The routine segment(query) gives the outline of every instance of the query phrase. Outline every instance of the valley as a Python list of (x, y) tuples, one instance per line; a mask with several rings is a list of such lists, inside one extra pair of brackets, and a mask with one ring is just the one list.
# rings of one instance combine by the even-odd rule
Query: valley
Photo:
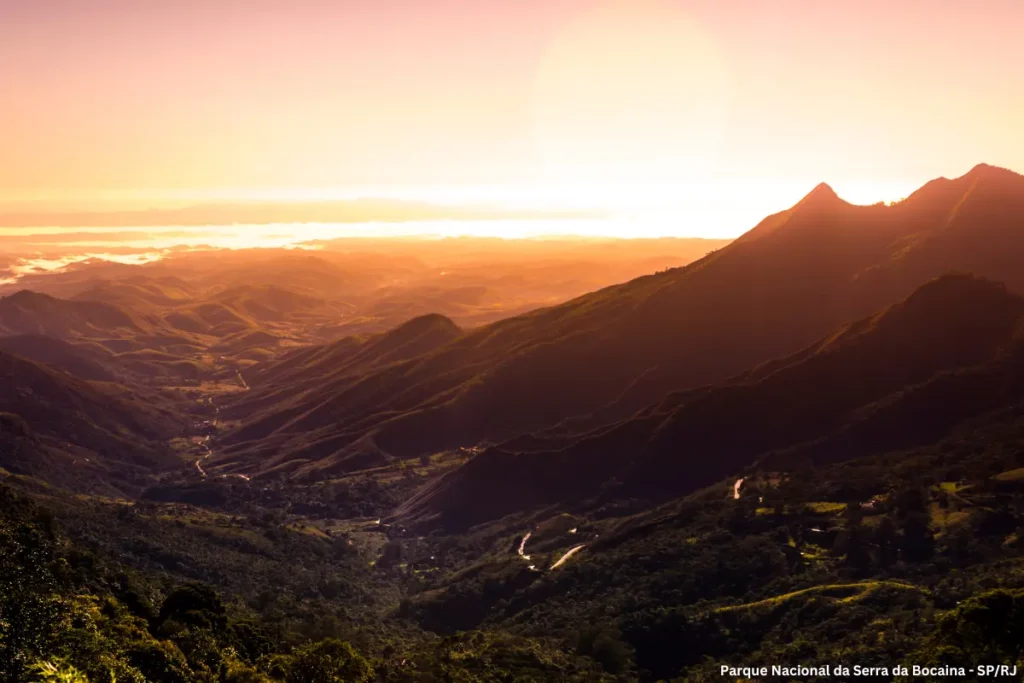
[[(305, 661), (344, 661), (352, 681), (626, 681), (713, 680), (730, 661), (769, 665), (789, 656), (811, 663), (852, 657), (957, 665), (981, 656), (1012, 658), (1015, 640), (979, 614), (1003, 608), (1015, 630), (1024, 606), (1024, 279), (1024, 176), (981, 164), (959, 179), (933, 181), (898, 204), (856, 207), (823, 186), (726, 246), (677, 244), (674, 267), (651, 268), (667, 243), (630, 245), (618, 281), (590, 267), (564, 245), (519, 244), (520, 254), (497, 261), (491, 243), (435, 245), (407, 252), (199, 252), (136, 266), (84, 263), (26, 277), (0, 303), (0, 461), (5, 507), (0, 536), (11, 558), (46, 554), (43, 583), (30, 582), (29, 560), (4, 560), (0, 577), (22, 605), (59, 596), (60, 615), (23, 622), (38, 640), (0, 647), (9, 680), (30, 680), (14, 649), (68, 661), (94, 679), (294, 681)], [(422, 278), (427, 259), (458, 282), (439, 311)], [(611, 246), (581, 246), (587, 258), (610, 259)], [(549, 263), (528, 276), (523, 263)], [(464, 287), (488, 291), (459, 299)]]
[(375, 0), (0, 0), (0, 683), (872, 683), (1024, 681), (1024, 97), (1024, 2), (645, 0)]

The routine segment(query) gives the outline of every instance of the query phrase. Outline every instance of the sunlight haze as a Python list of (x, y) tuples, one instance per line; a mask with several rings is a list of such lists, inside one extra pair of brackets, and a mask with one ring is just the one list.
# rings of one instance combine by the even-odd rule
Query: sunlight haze
[[(854, 204), (896, 200), (931, 177), (960, 175), (980, 161), (1024, 167), (1024, 142), (1011, 132), (1024, 117), (1022, 91), (1005, 86), (1024, 77), (1024, 45), (1016, 37), (1024, 12), (1017, 2), (948, 3), (941, 12), (922, 0), (901, 3), (791, 0), (764, 3), (663, 0), (571, 0), (471, 3), (443, 0), (428, 3), (297, 0), (255, 3), (182, 1), (55, 0), (4, 4), (0, 28), (0, 58), (5, 64), (4, 105), (0, 110), (5, 163), (0, 168), (0, 204), (43, 211), (58, 206), (148, 207), (233, 199), (286, 201), (367, 196), (508, 207), (585, 208), (610, 212), (612, 221), (590, 225), (539, 224), (526, 232), (616, 235), (736, 236), (824, 180)], [(462, 223), (443, 234), (523, 235), (521, 228)], [(963, 85), (954, 93), (943, 84), (951, 80)]]

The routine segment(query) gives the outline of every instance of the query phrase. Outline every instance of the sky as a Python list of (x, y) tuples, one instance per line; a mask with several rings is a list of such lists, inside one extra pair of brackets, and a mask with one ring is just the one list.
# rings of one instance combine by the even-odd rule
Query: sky
[(0, 204), (46, 208), (74, 206), (145, 206), (233, 199), (294, 200), (373, 196), (568, 208), (599, 207), (619, 217), (611, 232), (717, 236), (739, 235), (768, 213), (787, 207), (822, 180), (856, 203), (897, 199), (933, 177), (961, 175), (980, 161), (1024, 171), (1024, 4), (1018, 0), (138, 0), (0, 0)]

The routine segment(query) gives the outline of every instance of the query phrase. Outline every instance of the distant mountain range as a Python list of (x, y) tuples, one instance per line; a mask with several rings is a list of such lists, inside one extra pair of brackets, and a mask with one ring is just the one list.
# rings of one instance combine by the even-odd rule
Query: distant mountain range
[(0, 334), (8, 335), (25, 334), (41, 334), (59, 338), (78, 336), (92, 336), (98, 334), (112, 335), (121, 332), (135, 333), (141, 331), (137, 323), (127, 314), (117, 307), (96, 301), (76, 302), (62, 300), (43, 294), (24, 290), (10, 296), (0, 298)]
[(323, 364), (343, 365), (348, 348), (325, 349), (305, 374), (293, 359), (287, 377), (266, 367), (251, 375), (253, 390), (227, 412), (248, 417), (245, 425), (225, 440), (231, 446), (220, 456), (258, 472), (266, 468), (308, 470), (340, 465), (354, 454), (407, 457), (463, 446), (496, 444), (525, 433), (571, 431), (614, 423), (662, 400), (671, 392), (721, 382), (763, 363), (795, 352), (852, 320), (860, 319), (908, 296), (927, 281), (951, 271), (964, 271), (1005, 283), (1014, 293), (1024, 289), (1024, 177), (1007, 170), (981, 164), (961, 178), (935, 180), (895, 205), (854, 206), (843, 201), (822, 184), (792, 208), (769, 217), (738, 240), (692, 264), (604, 289), (564, 303), (467, 331), (426, 353), (353, 375), (336, 376), (322, 373)]
[[(367, 241), (330, 243), (319, 253), (302, 250), (225, 250), (181, 254), (149, 265), (129, 265), (92, 260), (51, 273), (30, 274), (24, 281), (36, 289), (7, 288), (8, 295), (0, 297), (0, 352), (63, 381), (76, 382), (82, 391), (99, 392), (89, 407), (102, 412), (108, 394), (130, 395), (146, 404), (174, 410), (188, 426), (175, 435), (182, 441), (201, 435), (198, 425), (214, 411), (211, 396), (240, 388), (238, 369), (246, 369), (262, 381), (276, 378), (299, 382), (311, 367), (321, 377), (355, 376), (420, 356), (462, 335), (464, 330), (442, 314), (414, 315), (434, 307), (463, 314), (459, 320), (493, 319), (537, 300), (563, 299), (589, 284), (690, 260), (723, 242), (700, 240), (662, 240), (615, 245), (607, 241), (522, 243), (501, 250), (501, 241), (468, 239), (451, 241), (382, 243)], [(29, 394), (10, 406), (13, 414), (33, 413), (40, 394)], [(390, 320), (409, 321), (384, 334)], [(178, 447), (194, 456), (203, 452), (198, 446)], [(341, 338), (320, 347), (310, 343)], [(279, 398), (272, 395), (264, 399), (268, 406)]]
[[(120, 307), (138, 320), (161, 321), (176, 335), (244, 333), (253, 329), (298, 342), (328, 341), (348, 335), (378, 332), (417, 316), (438, 313), (451, 317), (461, 326), (472, 327), (573, 298), (582, 293), (648, 273), (688, 263), (725, 244), (728, 240), (680, 239), (648, 240), (506, 240), (462, 238), (458, 239), (335, 240), (318, 243), (316, 250), (256, 249), (211, 249), (170, 253), (150, 264), (129, 265), (93, 258), (53, 271), (31, 270), (31, 258), (11, 266), (12, 283), (0, 284), (0, 297), (26, 289), (58, 298), (102, 302)], [(266, 359), (254, 344), (252, 361)], [(58, 261), (65, 255), (58, 251), (51, 256)], [(5, 279), (0, 262), (0, 283)]]

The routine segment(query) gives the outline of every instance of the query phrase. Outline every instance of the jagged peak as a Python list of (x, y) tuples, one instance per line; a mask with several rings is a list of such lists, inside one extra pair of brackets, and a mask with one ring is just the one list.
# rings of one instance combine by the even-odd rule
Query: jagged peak
[(951, 179), (944, 176), (931, 180), (909, 195), (901, 204), (907, 207), (934, 212), (948, 212), (964, 201), (966, 195), (975, 189), (981, 188), (1001, 194), (1018, 194), (1024, 191), (1024, 176), (1011, 170), (982, 163), (975, 166), (965, 174)]
[(806, 198), (816, 197), (817, 196), (838, 198), (838, 196), (832, 187), (827, 182), (821, 182), (808, 194)]
[(800, 208), (813, 207), (820, 208), (825, 207), (846, 205), (845, 201), (841, 199), (831, 186), (824, 182), (816, 186), (804, 197), (796, 204), (794, 208)]

